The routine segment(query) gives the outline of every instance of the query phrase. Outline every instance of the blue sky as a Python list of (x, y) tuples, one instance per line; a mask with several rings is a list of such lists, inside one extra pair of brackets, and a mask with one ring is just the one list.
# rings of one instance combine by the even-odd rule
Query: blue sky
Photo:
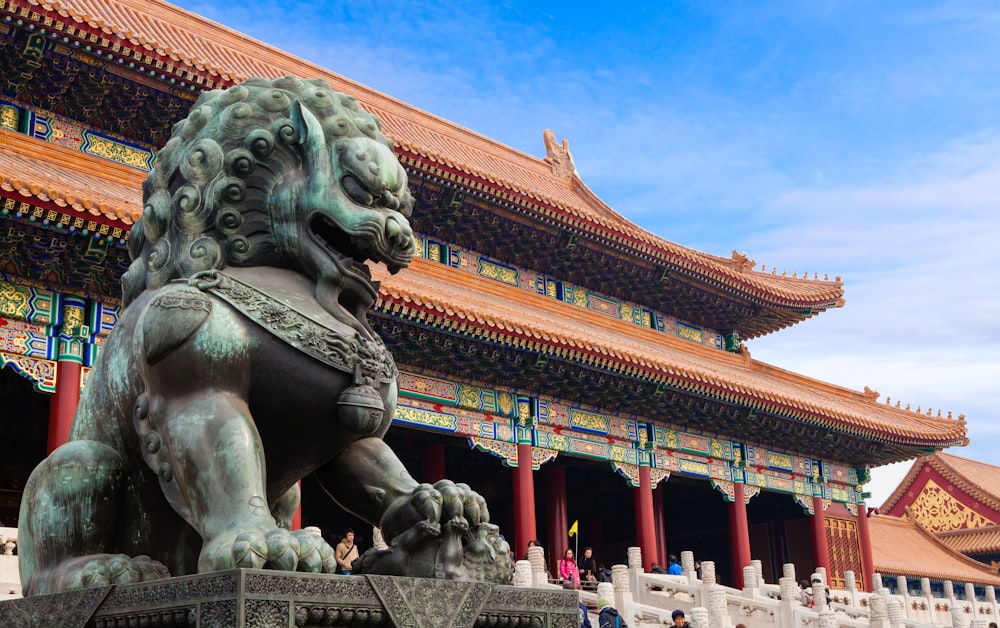
[[(986, 2), (656, 2), (652, 3), (520, 2), (260, 2), (256, 0), (183, 0), (181, 6), (528, 153), (543, 156), (542, 130), (567, 138), (580, 176), (605, 201), (642, 227), (678, 243), (725, 256), (736, 248), (770, 269), (843, 276), (847, 306), (749, 344), (753, 358), (859, 390), (866, 385), (905, 404), (967, 414), (971, 445), (951, 452), (997, 464), (1000, 433), (1000, 169), (1000, 6)], [(901, 473), (879, 469), (871, 486), (875, 505), (887, 497)]]

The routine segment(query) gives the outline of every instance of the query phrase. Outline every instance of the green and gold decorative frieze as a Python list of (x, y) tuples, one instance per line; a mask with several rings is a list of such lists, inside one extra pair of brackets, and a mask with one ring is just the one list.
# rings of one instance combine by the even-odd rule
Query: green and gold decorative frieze
[(479, 262), (478, 275), (514, 286), (519, 286), (518, 269), (502, 263), (481, 258)]
[(21, 109), (8, 103), (0, 101), (0, 128), (16, 131), (20, 131)]
[(651, 309), (604, 294), (600, 294), (547, 275), (525, 268), (521, 268), (493, 259), (474, 251), (418, 234), (417, 239), (417, 255), (428, 260), (448, 265), (454, 268), (583, 308), (593, 312), (627, 321), (633, 324), (671, 334), (718, 349), (723, 349), (723, 337), (720, 333), (695, 327)]
[(0, 317), (46, 325), (53, 324), (59, 302), (59, 295), (55, 293), (30, 287), (10, 283), (0, 282)]
[(154, 154), (151, 150), (109, 137), (103, 134), (88, 129), (83, 132), (83, 142), (80, 150), (84, 153), (100, 157), (148, 172), (152, 169)]

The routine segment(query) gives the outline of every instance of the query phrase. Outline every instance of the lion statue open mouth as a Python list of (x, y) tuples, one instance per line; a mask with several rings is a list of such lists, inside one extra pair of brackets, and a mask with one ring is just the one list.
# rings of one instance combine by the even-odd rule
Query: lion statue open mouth
[(397, 367), (365, 317), (378, 293), (367, 263), (383, 263), (393, 274), (410, 264), (417, 248), (408, 220), (413, 204), (406, 176), (376, 118), (323, 82), (289, 77), (274, 80), (252, 79), (229, 90), (205, 92), (173, 133), (143, 186), (144, 214), (130, 233), (132, 264), (123, 277), (124, 309), (91, 374), (68, 441), (35, 469), (23, 495), (19, 534), (21, 577), (27, 596), (97, 585), (134, 582), (237, 567), (336, 572), (332, 547), (311, 532), (288, 530), (299, 501), (297, 481), (311, 473), (339, 505), (381, 529), (390, 549), (366, 553), (355, 565), (364, 572), (510, 582), (509, 547), (490, 520), (484, 499), (466, 485), (443, 480), (433, 485), (416, 483), (382, 439), (391, 422), (397, 400)]

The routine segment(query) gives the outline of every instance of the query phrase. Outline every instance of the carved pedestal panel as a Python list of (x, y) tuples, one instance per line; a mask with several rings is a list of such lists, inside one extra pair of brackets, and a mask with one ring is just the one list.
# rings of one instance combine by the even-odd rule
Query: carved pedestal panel
[(358, 576), (319, 575), (244, 569), (176, 578), (141, 584), (113, 586), (0, 602), (0, 625), (24, 627), (109, 628), (119, 626), (149, 626), (243, 628), (346, 626), (394, 628), (484, 628), (498, 626), (509, 628), (575, 628), (580, 624), (576, 592), (519, 588), (478, 583), (372, 575)]

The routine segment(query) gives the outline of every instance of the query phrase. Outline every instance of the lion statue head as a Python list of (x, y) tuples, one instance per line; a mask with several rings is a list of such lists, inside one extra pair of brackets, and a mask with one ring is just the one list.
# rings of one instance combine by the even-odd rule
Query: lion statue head
[(154, 290), (173, 280), (228, 266), (275, 266), (297, 270), (317, 283), (317, 293), (361, 319), (377, 294), (365, 261), (383, 262), (393, 274), (410, 263), (417, 247), (408, 220), (413, 204), (404, 169), (394, 155), (392, 141), (382, 134), (378, 118), (360, 108), (355, 98), (333, 91), (326, 82), (288, 76), (273, 80), (255, 78), (228, 89), (203, 92), (186, 119), (177, 123), (143, 186), (144, 213), (131, 230), (129, 249), (133, 262), (122, 279), (125, 306), (145, 290)]

